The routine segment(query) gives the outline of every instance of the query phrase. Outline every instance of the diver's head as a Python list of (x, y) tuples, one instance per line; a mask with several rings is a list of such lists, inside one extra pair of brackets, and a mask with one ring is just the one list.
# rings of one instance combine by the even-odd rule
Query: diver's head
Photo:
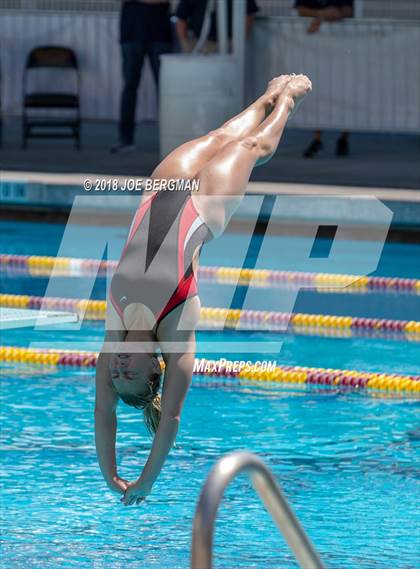
[(121, 353), (112, 355), (110, 362), (110, 370), (113, 385), (121, 400), (126, 404), (143, 410), (145, 423), (150, 433), (154, 435), (158, 426), (161, 414), (161, 402), (159, 391), (161, 376), (161, 367), (158, 359), (155, 354), (139, 353)]

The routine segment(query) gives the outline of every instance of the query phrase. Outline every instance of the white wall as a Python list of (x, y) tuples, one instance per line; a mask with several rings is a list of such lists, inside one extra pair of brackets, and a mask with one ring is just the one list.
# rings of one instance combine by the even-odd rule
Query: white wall
[(365, 131), (420, 132), (420, 67), (417, 62), (420, 51), (420, 27), (414, 23), (370, 20), (352, 20), (331, 24), (324, 23), (318, 33), (309, 35), (306, 31), (309, 21), (302, 18), (283, 18), (258, 21), (253, 32), (252, 45), (248, 46), (248, 62), (247, 83), (248, 99), (254, 98), (265, 89), (268, 78), (286, 73), (307, 73), (313, 82), (313, 91), (291, 121), (294, 126), (308, 128), (338, 128)]
[[(410, 22), (351, 20), (342, 23), (323, 24), (320, 33), (310, 36), (305, 33), (307, 22), (299, 18), (278, 18), (257, 21), (247, 52), (248, 97), (258, 95), (272, 76), (290, 72), (307, 72), (313, 81), (314, 91), (293, 119), (295, 126), (309, 128), (347, 128), (351, 130), (381, 130), (395, 132), (420, 132), (420, 68), (417, 63), (420, 50), (420, 27)], [(21, 12), (3, 10), (0, 14), (0, 59), (2, 75), (2, 101), (4, 114), (20, 114), (22, 100), (22, 75), (27, 54), (32, 47), (42, 44), (61, 44), (73, 47), (77, 53), (82, 71), (82, 117), (93, 119), (117, 119), (121, 86), (120, 63), (120, 50), (118, 40), (118, 13)], [(156, 94), (150, 70), (146, 65), (138, 99), (137, 120), (156, 118)], [(62, 84), (57, 80), (52, 87)]]
[[(1, 43), (0, 58), (2, 81), (2, 105), (4, 114), (20, 114), (22, 103), (22, 76), (28, 52), (35, 46), (48, 44), (62, 45), (72, 47), (76, 52), (81, 70), (82, 103), (81, 108), (83, 118), (117, 120), (121, 87), (121, 71), (120, 48), (118, 40), (119, 32), (119, 13), (95, 13), (35, 12), (11, 11), (0, 11), (0, 38)], [(137, 113), (137, 119), (154, 118), (156, 114), (156, 95), (150, 69), (147, 63), (144, 68), (143, 78), (139, 93)], [(53, 89), (60, 86), (61, 81), (58, 77), (49, 87)]]

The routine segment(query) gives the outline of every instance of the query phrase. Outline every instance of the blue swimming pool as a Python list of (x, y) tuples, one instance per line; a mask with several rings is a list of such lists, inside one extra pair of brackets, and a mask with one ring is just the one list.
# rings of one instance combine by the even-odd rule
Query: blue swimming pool
[[(187, 399), (178, 443), (145, 505), (126, 509), (106, 490), (96, 463), (92, 421), (94, 390), (92, 373), (69, 371), (52, 372), (16, 367), (2, 370), (2, 503), (1, 524), (4, 567), (86, 568), (126, 568), (187, 569), (194, 508), (202, 483), (211, 466), (224, 452), (246, 448), (259, 454), (273, 470), (299, 518), (316, 545), (328, 568), (416, 568), (418, 561), (419, 514), (416, 499), (420, 490), (417, 470), (419, 457), (418, 402), (368, 398), (360, 395), (251, 390), (228, 391), (209, 387), (193, 387)], [(215, 567), (270, 569), (295, 566), (287, 548), (245, 477), (240, 478), (229, 488), (216, 525)], [(147, 457), (150, 442), (137, 411), (121, 407), (119, 418), (119, 460), (121, 474), (134, 480)]]
[[(211, 466), (223, 453), (244, 448), (258, 454), (271, 468), (328, 568), (413, 569), (418, 566), (418, 535), (420, 520), (416, 498), (420, 494), (419, 459), (418, 399), (372, 396), (331, 390), (238, 386), (226, 389), (206, 380), (195, 383), (188, 396), (177, 444), (145, 505), (125, 509), (105, 487), (97, 466), (93, 436), (94, 372), (81, 369), (60, 369), (4, 363), (1, 376), (2, 464), (1, 508), (2, 563), (5, 568), (119, 568), (184, 569), (188, 568), (192, 521), (199, 490)], [(216, 527), (215, 566), (226, 569), (272, 569), (297, 567), (284, 542), (244, 476), (232, 484), (221, 507)], [(282, 351), (270, 354), (278, 363), (419, 374), (419, 350), (416, 342), (357, 338), (326, 338), (282, 334)], [(385, 317), (418, 319), (418, 296), (370, 294), (366, 295), (330, 294), (307, 291), (299, 293), (296, 310), (365, 315), (382, 313)], [(2, 253), (57, 255), (63, 225), (1, 222)], [(137, 477), (150, 449), (150, 441), (137, 411), (121, 405), (119, 416), (118, 458), (121, 475), (130, 479)], [(24, 346), (47, 343), (97, 350), (103, 337), (103, 322), (86, 322), (80, 331), (70, 324), (60, 331), (13, 330), (3, 335), (1, 343)], [(419, 278), (419, 246), (386, 243), (376, 274)], [(47, 278), (6, 274), (1, 283), (1, 292), (43, 295), (47, 285)], [(228, 235), (230, 250), (215, 243), (203, 253), (202, 264), (232, 265), (232, 255), (241, 236)], [(203, 304), (218, 305), (224, 301), (227, 287), (202, 285)], [(59, 286), (63, 296), (84, 296), (82, 279), (61, 278)], [(273, 243), (272, 268), (277, 268), (275, 252), (280, 247), (293, 248), (293, 239), (280, 238)], [(198, 341), (219, 339), (227, 342), (234, 333), (200, 333)], [(92, 295), (104, 299), (105, 279), (97, 279)], [(125, 233), (121, 228), (95, 228), (115, 235), (122, 243)], [(278, 339), (278, 335), (263, 333), (263, 341)], [(87, 256), (79, 243), (77, 256)], [(273, 300), (265, 294), (268, 306)]]
[[(266, 354), (286, 365), (303, 365), (330, 368), (344, 368), (407, 374), (419, 374), (419, 343), (375, 338), (328, 338), (306, 336), (269, 334), (265, 331), (263, 336), (255, 334), (256, 339), (264, 341), (282, 342), (281, 353)], [(317, 313), (411, 320), (420, 320), (420, 296), (394, 293), (371, 292), (367, 294), (341, 294), (302, 290), (296, 296), (288, 290), (255, 289), (250, 297), (249, 307), (255, 309)], [(124, 243), (127, 229), (119, 227), (98, 227), (80, 226), (72, 233), (79, 241), (63, 249), (60, 245), (65, 229), (64, 225), (15, 222), (0, 222), (1, 253), (28, 255), (66, 255), (76, 257), (91, 257), (90, 252), (98, 249), (91, 243), (107, 238), (116, 244), (112, 258), (116, 258)], [(79, 326), (66, 326), (67, 332), (56, 333), (36, 331), (30, 335), (18, 330), (8, 332), (8, 344), (24, 346), (30, 343), (52, 347), (91, 350), (99, 350), (103, 337), (103, 323), (87, 322), (80, 333)], [(420, 245), (386, 242), (373, 275), (420, 278)], [(50, 295), (62, 297), (104, 299), (106, 294), (106, 279), (98, 277), (93, 283), (91, 277), (56, 277)], [(202, 265), (238, 266), (239, 252), (243, 250), (243, 235), (229, 234), (205, 246), (201, 259)], [(267, 268), (287, 270), (301, 270), (305, 268), (297, 264), (294, 253), (300, 250), (303, 239), (299, 237), (270, 237), (268, 251), (265, 260)], [(49, 282), (48, 277), (23, 275), (5, 272), (0, 281), (0, 293), (26, 294), (44, 296)], [(217, 285), (204, 282), (200, 284), (200, 297), (204, 306), (229, 306), (235, 287), (231, 285)], [(363, 245), (349, 243), (349, 251), (356, 261), (363, 251)], [(233, 339), (233, 334), (212, 333), (211, 339), (220, 343)], [(346, 273), (352, 268), (352, 259), (346, 258), (342, 267), (332, 267)]]

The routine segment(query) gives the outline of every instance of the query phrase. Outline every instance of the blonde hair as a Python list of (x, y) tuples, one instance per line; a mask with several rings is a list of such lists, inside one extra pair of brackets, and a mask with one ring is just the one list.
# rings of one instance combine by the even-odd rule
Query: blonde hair
[[(161, 378), (161, 372), (154, 372), (148, 382), (149, 392), (141, 395), (122, 393), (118, 393), (121, 400), (128, 405), (143, 410), (145, 424), (150, 434), (154, 435), (158, 428), (161, 416), (161, 397), (159, 393), (159, 390)], [(160, 365), (156, 357), (157, 364), (160, 371)]]
[(160, 420), (161, 416), (161, 397), (158, 392), (153, 398), (147, 402), (143, 409), (144, 415), (144, 421), (147, 428), (150, 434), (153, 435), (155, 434), (159, 425)]

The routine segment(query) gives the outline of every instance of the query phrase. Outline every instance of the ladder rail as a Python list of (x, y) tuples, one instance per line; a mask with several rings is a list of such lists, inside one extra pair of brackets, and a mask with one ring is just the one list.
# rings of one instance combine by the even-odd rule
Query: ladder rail
[(194, 517), (191, 556), (191, 569), (213, 569), (213, 541), (214, 529), (217, 512), (225, 490), (228, 485), (238, 474), (245, 472), (249, 475), (254, 487), (295, 556), (301, 568), (306, 569), (325, 569), (315, 549), (289, 505), (283, 493), (270, 470), (255, 454), (244, 452), (233, 452), (221, 458), (211, 470), (201, 492)]

